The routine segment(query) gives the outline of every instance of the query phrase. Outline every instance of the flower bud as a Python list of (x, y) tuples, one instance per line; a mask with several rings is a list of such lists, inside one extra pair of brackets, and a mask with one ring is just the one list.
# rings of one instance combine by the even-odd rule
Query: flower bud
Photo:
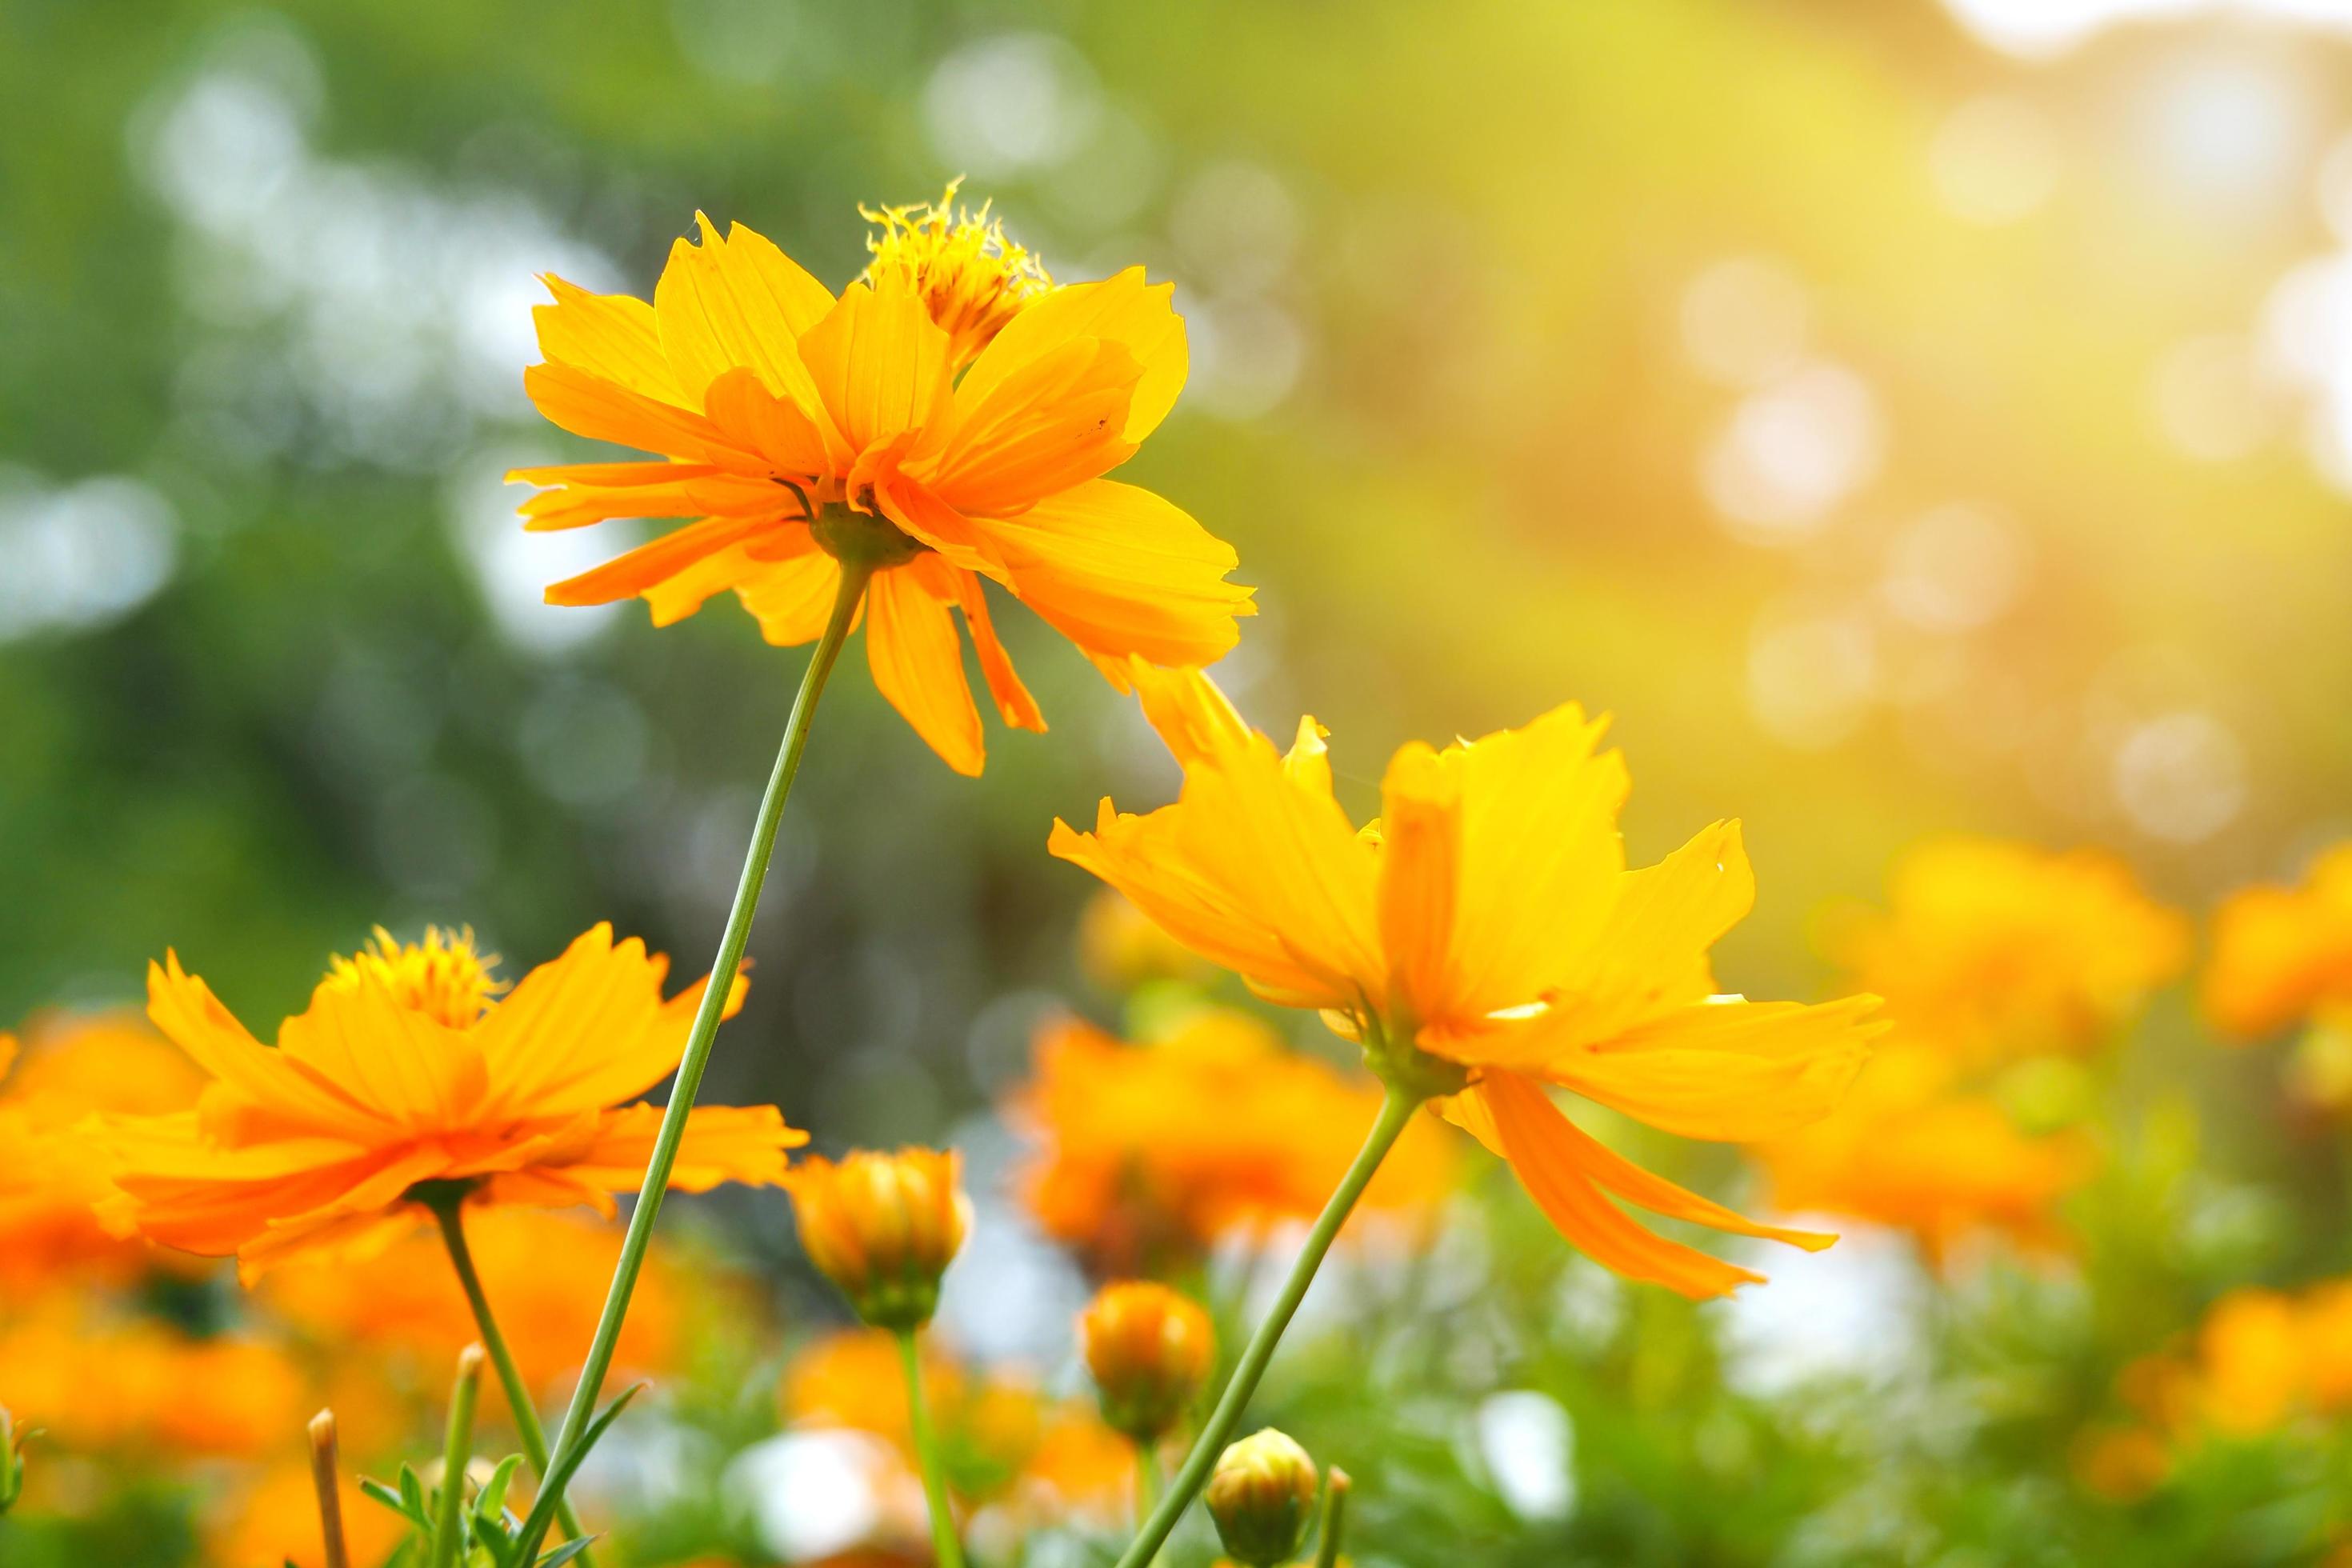
[(959, 1161), (955, 1152), (908, 1147), (894, 1153), (857, 1151), (838, 1163), (815, 1156), (796, 1168), (785, 1178), (797, 1211), (802, 1246), (812, 1262), (845, 1293), (864, 1322), (892, 1331), (909, 1331), (929, 1321), (936, 1307), (940, 1277), (961, 1246), (969, 1225), (970, 1204), (958, 1186)]
[(11, 1415), (5, 1406), (0, 1406), (0, 1514), (5, 1514), (20, 1497), (24, 1479), (21, 1442), (14, 1427)]
[(1276, 1429), (1266, 1428), (1225, 1448), (1203, 1493), (1227, 1553), (1247, 1568), (1274, 1568), (1297, 1552), (1318, 1499), (1318, 1477), (1313, 1460), (1297, 1442)]
[(1139, 1443), (1150, 1444), (1166, 1434), (1185, 1415), (1211, 1370), (1214, 1349), (1213, 1331), (1206, 1311), (1195, 1302), (1161, 1284), (1132, 1280), (1105, 1286), (1081, 1315), (1080, 1327), (1085, 1358), (1097, 1387), (1106, 1423)]

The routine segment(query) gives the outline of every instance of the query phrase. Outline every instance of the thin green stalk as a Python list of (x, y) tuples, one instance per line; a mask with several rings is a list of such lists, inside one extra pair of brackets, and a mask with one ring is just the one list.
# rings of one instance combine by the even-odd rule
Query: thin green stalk
[(464, 1555), (464, 1499), (467, 1473), (471, 1456), (471, 1436), (484, 1360), (482, 1346), (471, 1343), (461, 1353), (448, 1415), (436, 1519), (432, 1540), (431, 1568), (457, 1568)]
[(1251, 1337), (1228, 1384), (1171, 1483), (1116, 1568), (1142, 1568), (1153, 1559), (1194, 1496), (1199, 1492), (1245, 1408), (1276, 1346), (1337, 1235), (1374, 1173), (1420, 1104), (1423, 1097), (1391, 1084), (1379, 1116), (1354, 1161), (1314, 1225), (1270, 1311)]
[(1162, 1489), (1160, 1468), (1155, 1444), (1139, 1440), (1135, 1444), (1137, 1466), (1138, 1528), (1159, 1504)]
[(1316, 1568), (1337, 1568), (1345, 1531), (1347, 1500), (1351, 1487), (1350, 1477), (1335, 1465), (1327, 1473), (1318, 1533)]
[[(480, 1337), (500, 1382), (533, 1477), (543, 1479), (548, 1472), (549, 1451), (545, 1434), (530, 1391), (496, 1321), (476, 1268), (463, 1226), (463, 1194), (453, 1193), (426, 1199), (438, 1223), (454, 1269), (470, 1306)], [(567, 1540), (582, 1534), (581, 1525), (567, 1498), (557, 1504), (557, 1521)], [(573, 1559), (584, 1568), (591, 1568), (585, 1550)]]
[(922, 1386), (916, 1330), (899, 1330), (898, 1338), (908, 1403), (910, 1436), (917, 1453), (930, 1518), (935, 1560), (938, 1568), (962, 1568), (963, 1562), (950, 1496), (947, 1490)]
[[(761, 803), (739, 885), (708, 983), (699, 1002), (597, 1327), (552, 1451), (559, 1463), (578, 1444), (595, 1407), (648, 1247), (731, 985), (740, 968), (786, 800), (800, 765), (819, 697), (836, 662), (877, 563), (869, 556), (841, 559), (841, 580), (828, 622), (814, 650), (786, 724), (776, 762)], [(523, 1562), (534, 1562), (540, 1542), (526, 1542)]]

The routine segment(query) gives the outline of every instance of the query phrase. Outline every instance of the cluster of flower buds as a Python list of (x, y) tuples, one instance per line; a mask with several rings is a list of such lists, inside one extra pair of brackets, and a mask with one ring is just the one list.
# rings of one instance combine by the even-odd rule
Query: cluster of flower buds
[(959, 1186), (959, 1159), (953, 1152), (906, 1147), (894, 1153), (860, 1151), (837, 1163), (814, 1156), (794, 1169), (786, 1182), (793, 1198), (803, 1251), (813, 1263), (845, 1295), (862, 1321), (905, 1333), (926, 1325), (936, 1310), (941, 1277), (962, 1246), (970, 1225), (971, 1204)]
[(1165, 1286), (1149, 1281), (1126, 1281), (1105, 1286), (1080, 1317), (1080, 1332), (1086, 1361), (1096, 1383), (1105, 1422), (1139, 1445), (1152, 1445), (1167, 1435), (1188, 1413), (1211, 1371), (1214, 1354), (1214, 1333), (1207, 1313), (1199, 1304)]

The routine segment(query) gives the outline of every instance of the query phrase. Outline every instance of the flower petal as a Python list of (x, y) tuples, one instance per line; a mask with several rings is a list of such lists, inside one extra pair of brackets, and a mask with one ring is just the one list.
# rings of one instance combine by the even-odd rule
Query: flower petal
[(924, 472), (929, 486), (958, 510), (978, 516), (1007, 515), (1108, 471), (1131, 457), (1138, 447), (1121, 435), (1141, 368), (1121, 344), (1084, 337), (1062, 343), (1016, 367), (976, 404), (961, 398), (954, 433)]
[[(787, 1151), (807, 1143), (808, 1133), (787, 1125), (777, 1107), (700, 1106), (691, 1110), (668, 1185), (672, 1191), (702, 1192), (730, 1182), (765, 1185), (780, 1184), (787, 1171)], [(638, 1103), (606, 1112), (593, 1142), (577, 1161), (555, 1173), (614, 1192), (635, 1191), (642, 1183), (663, 1113), (663, 1107)]]
[(628, 295), (595, 295), (550, 273), (541, 277), (556, 302), (534, 307), (532, 313), (544, 359), (610, 383), (647, 398), (689, 410), (699, 406), (700, 398), (686, 392), (663, 349), (653, 306)]
[(834, 426), (841, 432), (851, 452), (861, 455), (891, 438), (942, 423), (951, 392), (950, 337), (931, 321), (920, 300), (898, 287), (887, 285), (880, 292), (863, 284), (852, 284), (824, 317), (800, 338), (799, 351)]
[(1250, 588), (1223, 580), (1239, 563), (1234, 552), (1181, 509), (1151, 491), (1107, 479), (1092, 479), (1045, 499), (1013, 518), (985, 520), (981, 528), (1002, 552), (1013, 591), (1037, 614), (1088, 653), (1118, 658), (1134, 654), (1162, 667), (1202, 666), (1222, 658), (1238, 641), (1237, 617), (1255, 613)]
[(1625, 1215), (1606, 1198), (1592, 1179), (1598, 1173), (1587, 1164), (1592, 1141), (1581, 1134), (1536, 1085), (1517, 1074), (1496, 1071), (1486, 1074), (1474, 1089), (1490, 1120), (1496, 1142), (1532, 1197), (1564, 1237), (1598, 1262), (1626, 1278), (1660, 1284), (1695, 1300), (1725, 1295), (1743, 1284), (1763, 1282), (1760, 1275), (1655, 1235)]
[[(1654, 1019), (1601, 1045), (1577, 1044), (1558, 1054), (1530, 1053), (1531, 1071), (1666, 1131), (1701, 1139), (1744, 1142), (1781, 1137), (1828, 1114), (1843, 1096), (1869, 1054), (1869, 1043), (1890, 1026), (1875, 1017), (1877, 998), (1859, 995), (1823, 1005), (1728, 1001), (1692, 1005)], [(1523, 1026), (1529, 1036), (1541, 1037), (1548, 1019)]]
[(1172, 308), (1172, 284), (1146, 286), (1143, 268), (1136, 266), (1105, 281), (1062, 286), (1027, 304), (981, 353), (958, 386), (957, 404), (961, 410), (976, 410), (1023, 368), (1072, 342), (1090, 338), (1119, 343), (1141, 368), (1120, 434), (1129, 443), (1140, 443), (1171, 409), (1187, 376), (1189, 363), (1184, 322)]
[(866, 643), (869, 665), (877, 689), (952, 769), (975, 777), (983, 770), (984, 746), (980, 716), (965, 674), (961, 647), (948, 606), (931, 595), (911, 570), (898, 568), (876, 573), (867, 588)]
[(644, 594), (709, 558), (766, 530), (782, 528), (785, 519), (779, 513), (764, 517), (719, 516), (707, 518), (656, 538), (583, 574), (551, 584), (543, 592), (547, 604), (577, 606), (606, 604)]
[(993, 626), (981, 577), (970, 572), (953, 571), (956, 589), (985, 679), (1002, 719), (1007, 725), (1043, 733), (1047, 726), (1035, 700), (1021, 680)]

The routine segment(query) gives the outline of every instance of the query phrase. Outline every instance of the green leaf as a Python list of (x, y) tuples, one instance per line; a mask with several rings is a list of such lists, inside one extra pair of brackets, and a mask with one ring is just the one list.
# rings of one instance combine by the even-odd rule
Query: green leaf
[(583, 1431), (581, 1441), (557, 1458), (543, 1481), (530, 1516), (526, 1520), (520, 1539), (528, 1545), (541, 1541), (551, 1525), (566, 1485), (593, 1447), (635, 1396), (648, 1385), (641, 1382), (623, 1391), (594, 1417)]
[(514, 1476), (522, 1461), (521, 1455), (509, 1455), (499, 1462), (478, 1493), (476, 1504), (476, 1513), (487, 1518), (498, 1518), (505, 1512), (505, 1500)]
[(420, 1507), (413, 1507), (404, 1494), (382, 1482), (364, 1478), (358, 1483), (363, 1494), (405, 1518), (421, 1528), (430, 1529), (430, 1517)]
[(585, 1551), (596, 1537), (583, 1535), (550, 1551), (539, 1559), (538, 1568), (556, 1568)]

